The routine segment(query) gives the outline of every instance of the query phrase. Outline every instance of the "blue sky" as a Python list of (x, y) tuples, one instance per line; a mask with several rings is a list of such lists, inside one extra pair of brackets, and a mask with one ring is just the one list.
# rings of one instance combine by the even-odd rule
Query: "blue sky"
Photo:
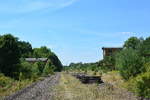
[(131, 36), (146, 37), (150, 36), (150, 5), (149, 7), (150, 1), (148, 0), (0, 0), (0, 34), (10, 33), (18, 37), (22, 40), (28, 41), (35, 47), (39, 47), (43, 45), (47, 46), (58, 55), (63, 64), (68, 64), (71, 62), (95, 62), (102, 59), (102, 52), (101, 47), (106, 46), (112, 47), (113, 46), (118, 47), (122, 46), (124, 41)]

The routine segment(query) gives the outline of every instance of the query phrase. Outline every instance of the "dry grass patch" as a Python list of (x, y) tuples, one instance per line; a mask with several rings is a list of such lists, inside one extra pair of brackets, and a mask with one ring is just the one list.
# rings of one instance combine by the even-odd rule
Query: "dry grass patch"
[(111, 72), (104, 73), (101, 78), (102, 78), (102, 79), (104, 82), (112, 84), (113, 86), (121, 88), (121, 86), (124, 82), (123, 78), (121, 76), (118, 71), (109, 71)]
[(100, 86), (97, 84), (86, 85), (81, 83), (79, 80), (72, 76), (68, 74), (63, 73), (62, 72), (60, 81), (59, 85), (56, 86), (54, 90), (55, 94), (53, 97), (53, 100), (136, 100), (135, 98), (129, 99), (127, 98), (125, 94), (120, 92), (120, 91), (114, 89), (112, 86), (108, 85), (102, 85)]

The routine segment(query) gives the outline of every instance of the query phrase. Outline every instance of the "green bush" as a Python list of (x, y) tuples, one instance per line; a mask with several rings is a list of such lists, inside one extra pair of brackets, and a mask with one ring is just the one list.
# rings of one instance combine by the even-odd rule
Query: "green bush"
[(32, 72), (36, 75), (38, 76), (42, 75), (45, 65), (43, 62), (38, 62), (34, 63), (34, 64), (32, 68)]
[(33, 68), (32, 64), (31, 64), (27, 62), (23, 62), (22, 61), (21, 66), (19, 77), (19, 81), (21, 77), (21, 81), (23, 79), (27, 79), (32, 77), (32, 66)]
[(117, 54), (116, 59), (116, 66), (123, 78), (127, 80), (131, 77), (133, 77), (140, 73), (144, 70), (142, 57), (138, 55), (136, 51), (132, 49), (125, 49), (123, 50), (119, 53)]
[(38, 62), (37, 62), (33, 64), (32, 70), (33, 76), (37, 76), (41, 75), (41, 71), (40, 73)]
[(138, 95), (146, 98), (150, 98), (150, 72), (146, 72), (146, 73), (140, 75), (136, 78), (135, 85), (135, 91)]
[(40, 74), (42, 74), (45, 66), (45, 63), (43, 62), (37, 62), (38, 67)]
[(2, 87), (11, 86), (11, 85), (14, 80), (8, 77), (7, 77), (0, 73), (0, 87)]
[(144, 64), (144, 68), (146, 72), (150, 72), (150, 62), (148, 62)]
[(53, 66), (50, 60), (47, 61), (49, 62), (47, 62), (43, 71), (43, 75), (54, 74), (54, 67), (55, 69), (54, 64)]
[(115, 54), (117, 53), (112, 54), (114, 55), (104, 57), (103, 64), (103, 66), (107, 67), (111, 70), (114, 70), (115, 68)]

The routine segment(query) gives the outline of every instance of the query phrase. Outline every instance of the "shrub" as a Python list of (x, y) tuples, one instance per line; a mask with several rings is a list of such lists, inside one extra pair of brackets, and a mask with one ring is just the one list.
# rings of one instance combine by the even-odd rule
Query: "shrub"
[(43, 75), (54, 74), (54, 64), (53, 66), (50, 60), (47, 61), (49, 62), (47, 62), (43, 71)]
[(115, 68), (115, 54), (117, 53), (112, 54), (114, 55), (104, 57), (103, 64), (103, 66), (107, 67), (111, 70), (114, 70)]
[(146, 73), (140, 75), (136, 78), (135, 87), (135, 91), (138, 95), (146, 98), (150, 98), (150, 72), (146, 72)]
[(31, 78), (32, 76), (32, 66), (33, 68), (32, 64), (31, 64), (27, 62), (22, 62), (21, 65), (20, 73), (19, 78), (19, 80), (21, 76), (21, 80), (24, 79)]
[(14, 80), (10, 78), (5, 76), (4, 75), (0, 73), (0, 87), (2, 87), (11, 86), (11, 85), (13, 81)]
[(140, 73), (144, 70), (142, 57), (138, 55), (136, 51), (132, 49), (127, 49), (123, 50), (119, 53), (117, 54), (116, 61), (116, 66), (123, 78), (127, 80), (131, 77), (133, 77)]
[(133, 77), (129, 79), (128, 80), (123, 82), (122, 84), (121, 82), (121, 87), (125, 88), (130, 91), (133, 92), (135, 92), (135, 87), (136, 77)]
[(38, 62), (37, 62), (33, 64), (32, 70), (33, 76), (37, 76), (41, 75), (41, 71), (40, 73)]
[(43, 62), (37, 62), (38, 67), (40, 74), (42, 74), (45, 66), (45, 63)]
[(150, 62), (148, 62), (144, 64), (144, 68), (146, 72), (150, 72)]

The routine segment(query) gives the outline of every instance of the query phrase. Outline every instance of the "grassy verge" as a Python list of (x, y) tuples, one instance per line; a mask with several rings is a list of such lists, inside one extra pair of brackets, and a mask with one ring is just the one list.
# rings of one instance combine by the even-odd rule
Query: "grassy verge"
[[(63, 73), (62, 72), (60, 81), (59, 85), (56, 86), (54, 90), (55, 94), (53, 98), (53, 100), (128, 100), (127, 97), (128, 96), (124, 93), (121, 93), (121, 91), (116, 90), (111, 87), (108, 85), (106, 85), (99, 87), (99, 85), (97, 84), (86, 85), (81, 83), (79, 80), (68, 74)], [(132, 98), (132, 100), (137, 100), (134, 98)]]
[(12, 94), (13, 93), (14, 93), (19, 90), (28, 86), (29, 85), (30, 85), (34, 82), (41, 79), (43, 78), (39, 78), (35, 80), (28, 79), (19, 81), (20, 80), (15, 80), (11, 78), (7, 77), (2, 74), (0, 74), (0, 100), (4, 98), (4, 97)]

